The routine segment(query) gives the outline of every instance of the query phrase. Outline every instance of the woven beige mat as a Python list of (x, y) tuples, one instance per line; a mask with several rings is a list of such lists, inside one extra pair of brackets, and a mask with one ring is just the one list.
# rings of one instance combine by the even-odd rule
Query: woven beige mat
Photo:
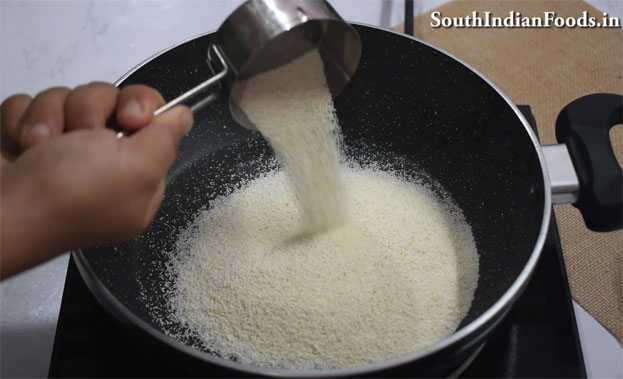
[[(462, 59), (491, 79), (517, 104), (529, 104), (536, 118), (542, 143), (547, 144), (555, 143), (554, 123), (559, 111), (572, 100), (587, 94), (598, 92), (623, 93), (623, 29), (551, 28), (547, 29), (491, 28), (472, 29), (464, 28), (431, 28), (431, 11), (415, 18), (415, 36), (447, 51)], [(623, 338), (623, 232), (594, 233), (587, 230), (579, 212), (570, 205), (559, 205), (554, 208), (561, 236), (569, 282), (573, 298), (622, 342)], [(563, 17), (581, 17), (583, 11), (601, 20), (603, 14), (583, 1), (478, 1), (467, 0), (451, 2), (435, 10), (440, 11), (442, 16), (457, 17), (470, 15), (476, 10), (482, 17), (487, 10), (494, 16), (507, 17), (510, 11), (520, 12), (522, 16), (543, 17), (544, 11), (552, 11)], [(623, 152), (623, 127), (617, 125), (610, 133), (619, 163)], [(395, 28), (402, 31), (402, 25)]]

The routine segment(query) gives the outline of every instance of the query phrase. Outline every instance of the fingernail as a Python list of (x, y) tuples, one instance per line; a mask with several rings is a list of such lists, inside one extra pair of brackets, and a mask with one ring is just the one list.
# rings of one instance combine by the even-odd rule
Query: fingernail
[(190, 131), (194, 122), (192, 113), (190, 112), (183, 112), (180, 118), (181, 126), (184, 133), (184, 134), (188, 134)]
[(24, 130), (23, 135), (25, 137), (27, 136), (28, 138), (33, 139), (39, 140), (44, 139), (50, 136), (50, 131), (49, 127), (45, 124), (41, 123), (38, 123), (33, 126), (29, 128)]
[(125, 104), (121, 111), (121, 115), (125, 117), (134, 118), (143, 116), (142, 115), (142, 107), (140, 103), (135, 100), (131, 100)]

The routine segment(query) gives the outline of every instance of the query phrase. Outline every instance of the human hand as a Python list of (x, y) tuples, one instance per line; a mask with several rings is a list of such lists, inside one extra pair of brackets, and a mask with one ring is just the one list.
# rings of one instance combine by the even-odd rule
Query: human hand
[[(129, 86), (121, 90), (105, 83), (93, 83), (76, 89), (56, 88), (42, 92), (33, 99), (24, 95), (13, 96), (5, 101), (1, 106), (2, 164), (0, 171), (1, 219), (1, 256), (0, 277), (5, 277), (67, 250), (126, 239), (139, 234), (147, 227), (161, 203), (165, 185), (165, 176), (176, 155), (180, 139), (190, 130), (193, 121), (192, 114), (187, 107), (177, 106), (155, 118), (152, 113), (165, 102), (157, 91), (145, 86)], [(115, 117), (119, 127), (136, 131), (131, 136), (118, 139), (114, 130), (104, 128), (110, 117)]]

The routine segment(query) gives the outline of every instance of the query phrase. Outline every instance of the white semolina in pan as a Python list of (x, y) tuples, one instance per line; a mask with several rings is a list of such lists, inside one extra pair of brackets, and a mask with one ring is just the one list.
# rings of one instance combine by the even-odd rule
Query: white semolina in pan
[(239, 104), (271, 144), (285, 169), (271, 172), (212, 202), (209, 209), (200, 213), (190, 227), (181, 234), (171, 265), (174, 291), (169, 304), (175, 319), (200, 336), (204, 347), (247, 364), (298, 369), (328, 369), (381, 361), (409, 353), (434, 343), (453, 333), (469, 309), (478, 282), (478, 256), (472, 233), (461, 212), (449, 198), (444, 198), (425, 186), (396, 173), (344, 164), (340, 156), (339, 129), (318, 53), (313, 51), (287, 65), (253, 78), (240, 88)]

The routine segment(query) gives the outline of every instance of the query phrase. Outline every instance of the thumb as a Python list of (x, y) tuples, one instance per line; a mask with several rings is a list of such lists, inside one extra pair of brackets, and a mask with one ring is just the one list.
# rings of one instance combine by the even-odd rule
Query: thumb
[(131, 148), (134, 152), (138, 152), (143, 155), (150, 163), (155, 165), (162, 169), (162, 175), (166, 174), (166, 172), (175, 159), (181, 138), (191, 130), (193, 123), (193, 115), (187, 106), (176, 106), (153, 119), (148, 125), (136, 132), (128, 138), (128, 143), (132, 145)]

